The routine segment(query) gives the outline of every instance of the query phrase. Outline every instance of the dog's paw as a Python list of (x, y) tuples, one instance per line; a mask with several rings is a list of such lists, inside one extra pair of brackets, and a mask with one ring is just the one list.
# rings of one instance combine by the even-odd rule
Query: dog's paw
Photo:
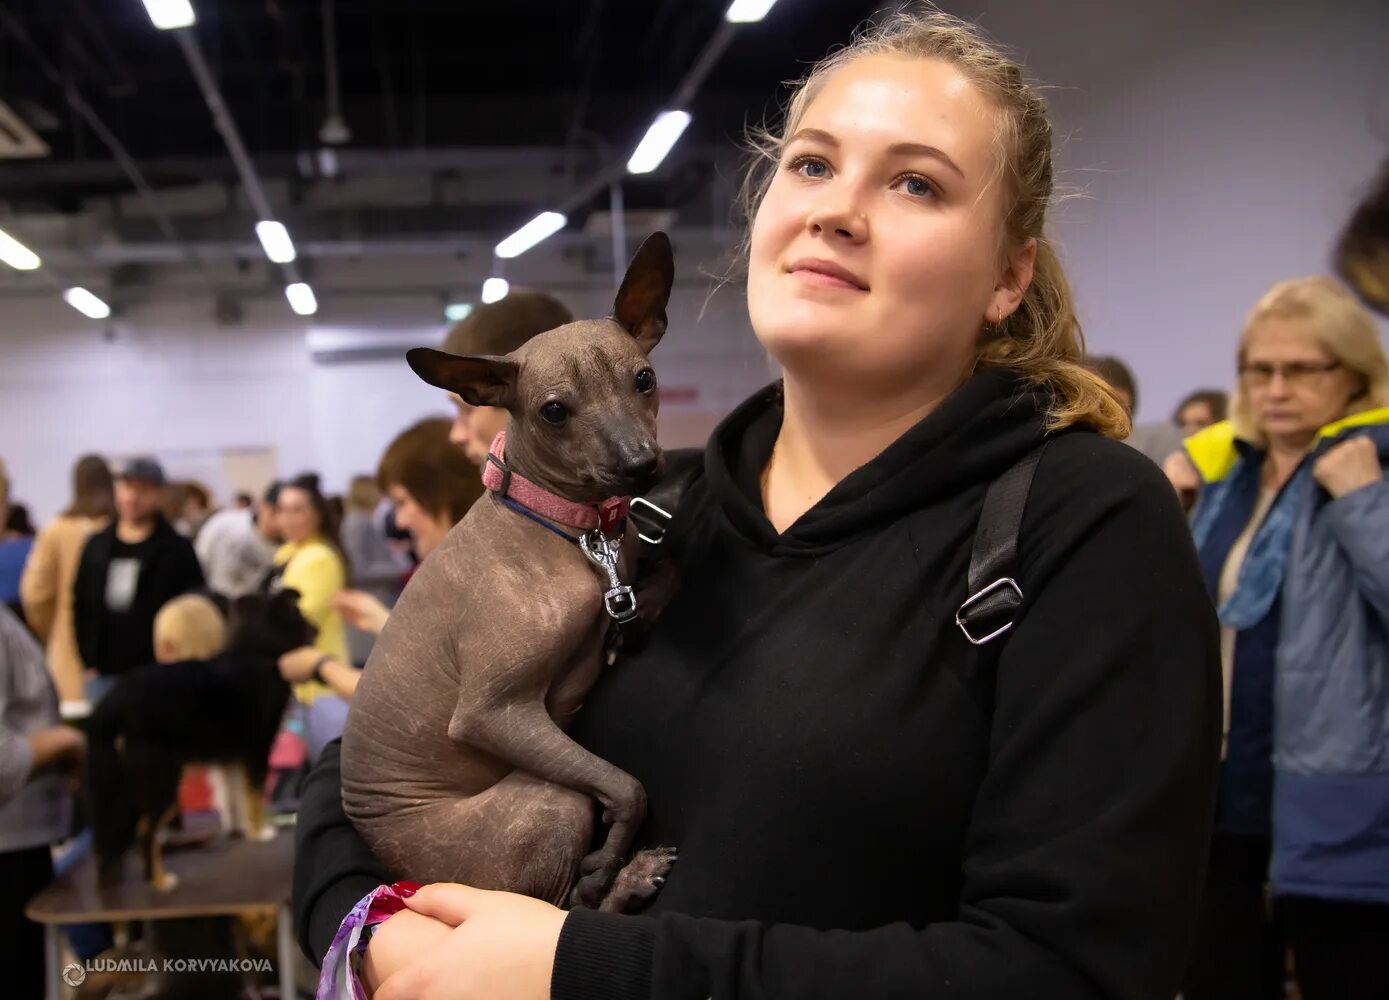
[(276, 836), (276, 829), (269, 824), (262, 824), (258, 829), (247, 830), (247, 839), (262, 843), (274, 840)]
[(622, 861), (603, 851), (599, 851), (586, 856), (580, 863), (580, 878), (570, 895), (570, 906), (597, 909), (608, 895), (622, 867)]
[(646, 907), (665, 884), (667, 878), (677, 859), (677, 848), (652, 848), (638, 853), (618, 874), (611, 889), (598, 908), (608, 912), (636, 914)]
[(173, 891), (178, 885), (180, 880), (176, 875), (171, 872), (165, 871), (158, 877), (152, 880), (152, 886), (158, 892), (165, 893)]

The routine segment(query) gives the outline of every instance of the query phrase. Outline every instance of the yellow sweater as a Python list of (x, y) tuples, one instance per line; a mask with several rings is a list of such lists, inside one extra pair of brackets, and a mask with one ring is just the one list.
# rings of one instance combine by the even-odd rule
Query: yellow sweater
[[(343, 622), (332, 606), (332, 600), (346, 585), (346, 574), (342, 559), (332, 546), (319, 537), (300, 543), (285, 543), (275, 554), (274, 565), (283, 569), (280, 579), (283, 587), (297, 591), (300, 596), (299, 607), (302, 614), (319, 630), (314, 647), (342, 662), (350, 662)], [(330, 691), (325, 685), (310, 681), (294, 685), (295, 696), (305, 704)]]

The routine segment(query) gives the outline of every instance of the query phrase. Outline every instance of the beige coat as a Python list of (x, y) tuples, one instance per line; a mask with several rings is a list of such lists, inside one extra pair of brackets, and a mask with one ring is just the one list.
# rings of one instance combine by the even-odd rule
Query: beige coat
[(28, 623), (46, 644), (48, 664), (61, 700), (76, 700), (84, 697), (83, 664), (77, 646), (73, 614), (73, 589), (83, 549), (89, 536), (105, 526), (106, 520), (64, 515), (54, 520), (38, 534), (21, 579), (21, 600)]

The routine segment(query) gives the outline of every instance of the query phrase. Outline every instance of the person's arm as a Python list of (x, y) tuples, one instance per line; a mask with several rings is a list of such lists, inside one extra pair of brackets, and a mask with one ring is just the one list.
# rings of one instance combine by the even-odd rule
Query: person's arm
[(341, 801), (340, 740), (333, 740), (324, 748), (305, 781), (296, 822), (296, 851), (293, 878), (293, 909), (295, 934), (302, 950), (319, 966), (342, 920), (360, 899), (375, 888), (396, 880), (373, 854), (345, 814)]
[(324, 683), (337, 694), (348, 700), (352, 700), (362, 672), (354, 666), (344, 663), (312, 646), (305, 646), (284, 654), (279, 658), (278, 665), (281, 676), (290, 683), (301, 683), (313, 680), (316, 667)]
[(1359, 592), (1389, 625), (1389, 485), (1371, 439), (1357, 436), (1326, 452), (1314, 468), (1318, 481), (1334, 497), (1319, 513), (1354, 569)]
[(73, 588), (74, 630), (80, 656), (87, 670), (98, 669), (102, 608), (99, 603), (100, 585), (98, 578), (101, 570), (97, 563), (95, 544), (100, 535), (90, 535), (84, 546)]
[(205, 577), (192, 542), (180, 536), (177, 543), (176, 571), (175, 575), (177, 588), (172, 595), (177, 596), (202, 588), (205, 583)]
[(35, 771), (58, 759), (79, 757), (85, 745), (81, 732), (66, 726), (56, 726), (22, 733), (10, 721), (10, 693), (23, 687), (16, 680), (24, 676), (26, 686), (32, 678), (41, 677), (44, 683), (49, 683), (42, 651), (6, 607), (0, 606), (0, 807), (21, 789)]
[[(1043, 461), (1022, 534), (1027, 603), (998, 660), (989, 768), (977, 794), (962, 866), (964, 880), (957, 919), (916, 928), (900, 923), (858, 933), (664, 914), (654, 919), (574, 909), (566, 918), (553, 963), (552, 1000), (739, 1000), (919, 997), (923, 1000), (1043, 997), (1073, 1000), (1168, 1000), (1178, 991), (1199, 897), (1214, 810), (1221, 714), (1217, 628), (1184, 521), (1164, 481), (1131, 463), (1113, 472), (1109, 501), (1080, 527), (1068, 509), (1086, 502), (1054, 485), (1039, 491), (1049, 462)], [(1082, 484), (1085, 449), (1073, 449), (1052, 480), (1066, 475)], [(787, 872), (787, 879), (814, 878), (814, 872)], [(1029, 573), (1043, 559), (1053, 570)]]
[(51, 526), (39, 534), (30, 553), (21, 577), (20, 595), (26, 621), (41, 641), (46, 643), (50, 637), (57, 610), (58, 588), (58, 570), (53, 531)]

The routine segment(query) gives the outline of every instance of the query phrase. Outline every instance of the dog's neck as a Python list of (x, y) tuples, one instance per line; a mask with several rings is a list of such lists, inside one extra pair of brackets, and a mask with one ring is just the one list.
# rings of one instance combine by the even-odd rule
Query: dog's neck
[(592, 530), (600, 526), (600, 504), (570, 500), (540, 478), (526, 474), (524, 461), (518, 464), (514, 451), (509, 462), (506, 447), (506, 432), (502, 431), (495, 438), (489, 450), (489, 459), (484, 467), (483, 483), (491, 492), (506, 496), (544, 518), (583, 531)]

